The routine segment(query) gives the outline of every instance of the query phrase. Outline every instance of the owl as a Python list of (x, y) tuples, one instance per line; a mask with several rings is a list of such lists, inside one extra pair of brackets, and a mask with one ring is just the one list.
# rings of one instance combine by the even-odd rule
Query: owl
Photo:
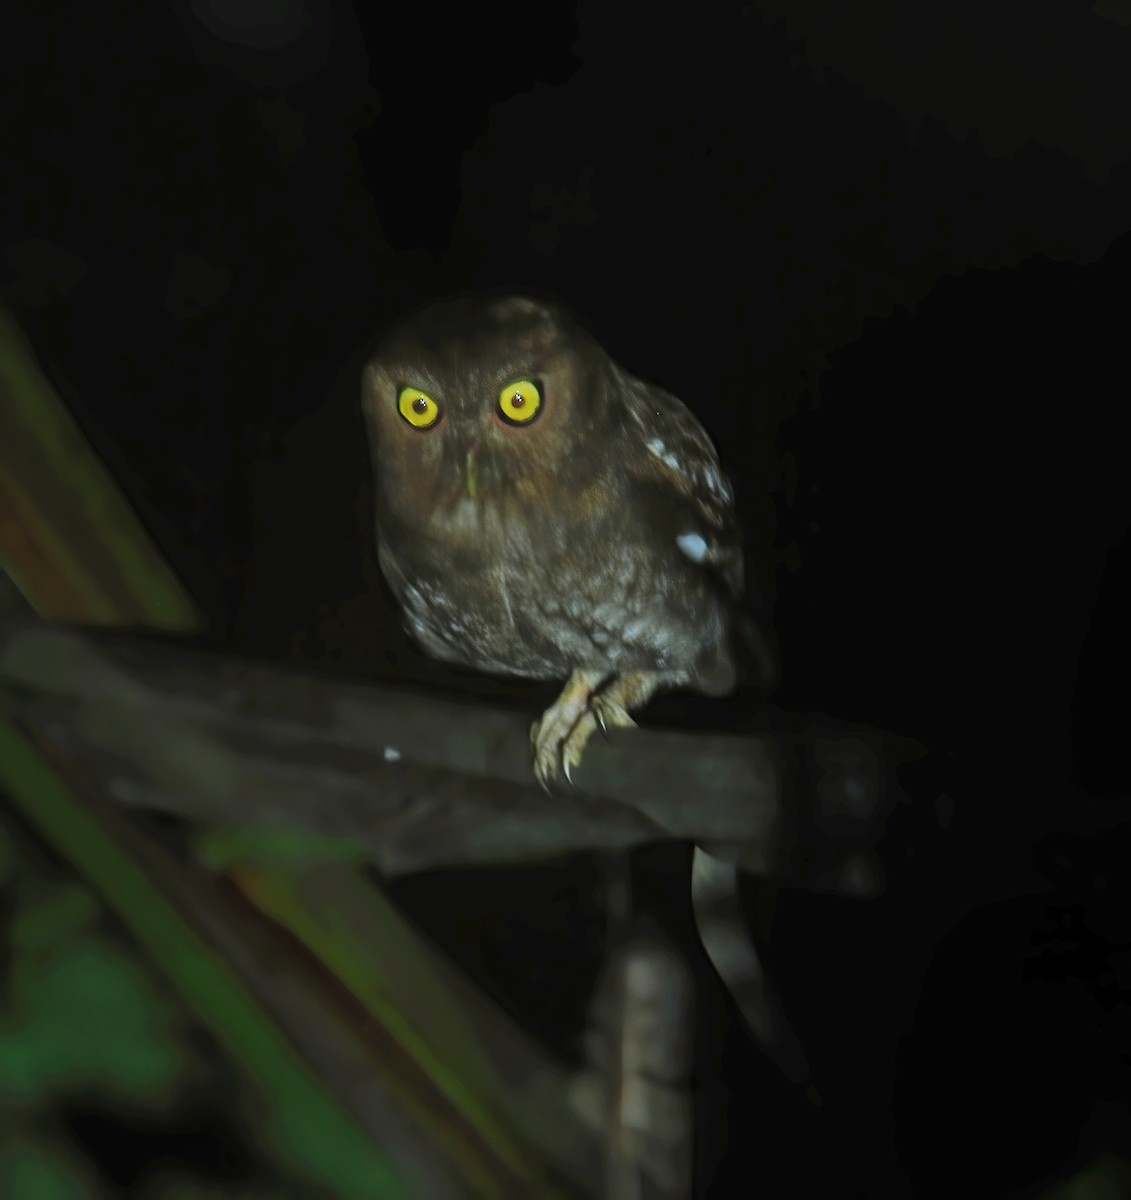
[(544, 788), (576, 768), (594, 731), (636, 724), (630, 714), (662, 689), (687, 687), (714, 696), (731, 690), (736, 676), (731, 643), (735, 605), (743, 590), (742, 544), (730, 487), (708, 435), (680, 399), (622, 369), (560, 306), (523, 296), (469, 297), (443, 302), (416, 314), (384, 336), (363, 371), (362, 404), (373, 463), (377, 548), (382, 572), (401, 607), (407, 630), (432, 657), (489, 673), (565, 682), (559, 698), (531, 728), (532, 771)]

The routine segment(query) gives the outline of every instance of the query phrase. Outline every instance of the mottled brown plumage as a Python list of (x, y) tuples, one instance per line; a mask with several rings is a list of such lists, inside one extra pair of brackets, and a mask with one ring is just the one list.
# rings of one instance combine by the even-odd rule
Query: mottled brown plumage
[(628, 710), (644, 703), (658, 688), (688, 686), (712, 695), (729, 690), (735, 675), (730, 645), (730, 607), (742, 591), (742, 551), (731, 491), (706, 432), (678, 398), (623, 371), (561, 308), (523, 297), (470, 297), (434, 306), (408, 319), (385, 338), (363, 372), (363, 403), (375, 469), (377, 543), (381, 567), (404, 612), (407, 628), (432, 656), (484, 671), (568, 682), (559, 700), (531, 730), (535, 773), (543, 784), (578, 764), (587, 739), (599, 725), (632, 725)]

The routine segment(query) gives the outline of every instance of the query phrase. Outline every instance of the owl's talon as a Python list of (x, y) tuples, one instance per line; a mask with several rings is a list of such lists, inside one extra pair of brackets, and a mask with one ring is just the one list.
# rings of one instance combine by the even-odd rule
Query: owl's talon
[(563, 772), (567, 783), (572, 787), (572, 782), (569, 759), (563, 756), (562, 763)]
[(631, 728), (636, 726), (636, 722), (622, 705), (604, 695), (598, 695), (593, 698), (590, 710), (597, 724), (607, 740), (610, 728)]

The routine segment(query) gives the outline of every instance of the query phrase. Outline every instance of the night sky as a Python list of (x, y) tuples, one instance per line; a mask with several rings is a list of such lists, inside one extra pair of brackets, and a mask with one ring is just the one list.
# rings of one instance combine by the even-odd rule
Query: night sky
[[(913, 737), (928, 753), (901, 777), (906, 793), (881, 842), (887, 891), (870, 903), (791, 890), (778, 894), (773, 939), (784, 1002), (823, 1084), (817, 1111), (762, 1063), (717, 1003), (723, 1078), (698, 1170), (708, 1194), (787, 1196), (1018, 1196), (1110, 1149), (1131, 1158), (1129, 796), (1127, 342), (1131, 326), (1131, 5), (1087, 4), (791, 0), (688, 6), (678, 20), (618, 5), (388, 6), (290, 0), (19, 4), (5, 17), (0, 115), (0, 284), (56, 386), (208, 617), (211, 644), (357, 675), (439, 676), (403, 636), (378, 579), (367, 513), (369, 479), (356, 387), (367, 346), (384, 325), (427, 299), (479, 287), (533, 288), (559, 297), (597, 332), (618, 362), (683, 397), (710, 431), (734, 480), (750, 552), (781, 650), (782, 681), (771, 703)], [(462, 905), (481, 906), (481, 932), (446, 937), (525, 1022), (560, 1049), (579, 1029), (589, 976), (575, 873), (529, 870), (458, 875)], [(445, 882), (434, 877), (403, 891), (440, 936)], [(643, 720), (678, 725), (710, 719), (710, 708), (666, 697)]]

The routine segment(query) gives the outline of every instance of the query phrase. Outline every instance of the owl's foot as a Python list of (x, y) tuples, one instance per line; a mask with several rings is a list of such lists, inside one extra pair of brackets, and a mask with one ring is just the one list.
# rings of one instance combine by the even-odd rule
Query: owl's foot
[(607, 693), (599, 693), (591, 697), (589, 707), (581, 716), (561, 747), (562, 770), (567, 780), (571, 782), (571, 771), (579, 764), (588, 741), (597, 729), (607, 736), (608, 729), (619, 727), (627, 728), (636, 726), (636, 722), (624, 707)]
[(636, 723), (627, 711), (646, 702), (667, 677), (657, 672), (631, 672), (615, 677), (601, 692), (595, 691), (606, 677), (604, 673), (593, 671), (575, 671), (558, 699), (531, 728), (535, 778), (546, 791), (561, 772), (570, 783), (572, 770), (579, 765), (588, 742), (598, 728), (605, 734), (609, 728), (633, 727)]
[(550, 784), (557, 779), (560, 770), (564, 770), (568, 781), (569, 771), (563, 760), (563, 747), (588, 711), (595, 690), (606, 677), (606, 672), (575, 670), (558, 698), (532, 726), (530, 733), (535, 777), (544, 790), (549, 791)]

